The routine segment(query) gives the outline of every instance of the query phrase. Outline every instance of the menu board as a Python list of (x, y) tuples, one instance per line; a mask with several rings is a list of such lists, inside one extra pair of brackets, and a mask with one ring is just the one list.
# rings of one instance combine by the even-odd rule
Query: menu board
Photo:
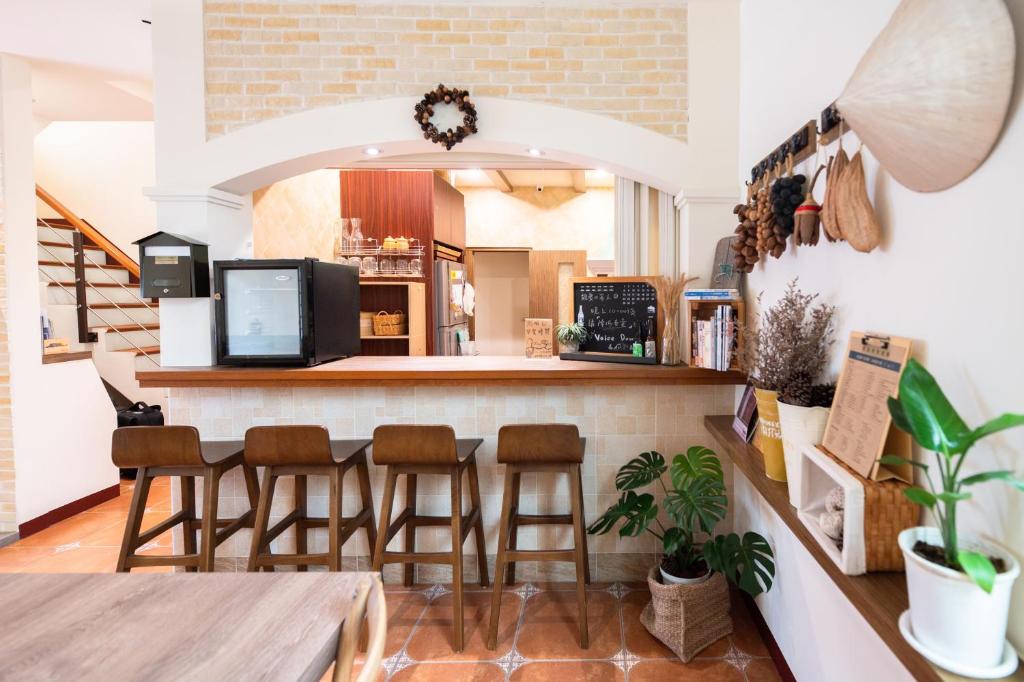
[(553, 354), (552, 339), (553, 324), (551, 318), (525, 318), (525, 354), (527, 358), (551, 358)]
[[(891, 416), (888, 410), (887, 398), (897, 396), (900, 377), (910, 354), (911, 344), (907, 339), (853, 332), (851, 336), (847, 356), (841, 373), (822, 444), (824, 448), (865, 478), (878, 479), (894, 475), (909, 481), (911, 472), (899, 467), (880, 468), (878, 460), (882, 454), (902, 454), (903, 447), (890, 438)], [(894, 438), (899, 439), (899, 434), (893, 433)]]
[(616, 353), (630, 355), (639, 325), (656, 316), (657, 306), (655, 289), (648, 282), (638, 279), (617, 278), (613, 280), (599, 281), (606, 278), (587, 278), (587, 281), (574, 281), (573, 286), (573, 307), (574, 321), (583, 325), (587, 329), (586, 352)]

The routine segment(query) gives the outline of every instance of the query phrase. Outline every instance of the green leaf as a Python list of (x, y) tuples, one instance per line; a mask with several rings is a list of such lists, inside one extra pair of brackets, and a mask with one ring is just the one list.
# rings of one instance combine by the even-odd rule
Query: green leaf
[(724, 475), (721, 463), (714, 452), (707, 447), (699, 446), (691, 446), (685, 454), (677, 454), (673, 460), (670, 473), (673, 485), (677, 489), (687, 487), (690, 481), (696, 479), (713, 479), (724, 482)]
[(685, 544), (686, 540), (685, 535), (681, 529), (677, 527), (673, 527), (666, 530), (663, 537), (663, 547), (666, 555), (673, 555)]
[(991, 420), (972, 432), (972, 443), (1000, 431), (1024, 425), (1024, 415), (1007, 413)]
[(890, 412), (900, 428), (910, 433), (916, 442), (926, 449), (951, 455), (965, 452), (973, 442), (972, 433), (952, 406), (931, 374), (916, 360), (910, 359), (900, 379), (898, 402), (899, 408), (894, 415), (890, 405)]
[(703, 556), (711, 569), (722, 573), (742, 590), (750, 595), (755, 597), (763, 592), (770, 590), (775, 572), (772, 550), (767, 541), (757, 533), (747, 532), (741, 537), (734, 533), (716, 537), (706, 542), (703, 548)]
[(957, 557), (961, 567), (968, 576), (983, 590), (990, 594), (994, 586), (996, 571), (990, 559), (982, 554), (972, 551), (960, 550)]
[(658, 479), (667, 469), (664, 457), (655, 451), (641, 453), (641, 454), (621, 467), (616, 477), (616, 488), (621, 491), (630, 490), (645, 486)]
[(879, 458), (879, 462), (884, 465), (895, 466), (909, 465), (920, 468), (926, 471), (928, 470), (928, 465), (898, 456), (894, 455), (884, 455)]
[(911, 501), (916, 504), (931, 508), (935, 506), (937, 499), (934, 494), (921, 488), (915, 487), (903, 489), (904, 495)]
[(984, 482), (995, 480), (1002, 480), (1019, 489), (1024, 491), (1024, 480), (1017, 479), (1013, 472), (1005, 470), (985, 472), (969, 476), (960, 480), (960, 485), (965, 485), (969, 486)]
[(945, 504), (954, 504), (958, 502), (967, 500), (972, 497), (972, 493), (963, 493), (959, 492), (943, 491), (934, 496)]
[(903, 410), (902, 406), (898, 400), (892, 397), (888, 397), (887, 402), (888, 408), (894, 424), (901, 430), (907, 433), (912, 433), (912, 427)]
[(648, 494), (638, 495), (631, 490), (622, 494), (618, 501), (588, 527), (588, 533), (597, 535), (604, 534), (611, 530), (620, 520), (625, 520), (619, 532), (620, 536), (638, 536), (644, 532), (657, 515), (658, 508), (654, 501), (653, 495)]
[(670, 492), (664, 502), (666, 510), (676, 524), (692, 533), (697, 529), (710, 534), (717, 523), (724, 518), (727, 510), (727, 499), (724, 483), (715, 478), (697, 478), (686, 481), (686, 485)]

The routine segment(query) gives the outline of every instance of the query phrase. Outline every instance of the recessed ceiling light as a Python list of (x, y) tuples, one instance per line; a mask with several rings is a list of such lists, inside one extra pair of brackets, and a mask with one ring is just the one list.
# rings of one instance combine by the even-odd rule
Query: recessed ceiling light
[(599, 168), (594, 170), (595, 177), (600, 178), (605, 178), (609, 177), (610, 173), (604, 169)]
[(380, 148), (374, 147), (368, 147), (363, 150), (364, 154), (371, 156), (378, 156), (381, 152)]
[(536, 157), (542, 156), (543, 155), (543, 151), (537, 148), (529, 148), (527, 151), (529, 155)]

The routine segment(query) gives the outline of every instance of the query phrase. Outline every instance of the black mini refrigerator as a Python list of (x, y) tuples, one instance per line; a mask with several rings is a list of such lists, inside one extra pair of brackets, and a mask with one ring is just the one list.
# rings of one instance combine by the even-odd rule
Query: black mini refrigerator
[(308, 259), (252, 260), (214, 261), (214, 272), (217, 360), (221, 365), (308, 366), (359, 354), (360, 349), (359, 313), (360, 309), (359, 272), (357, 267)]

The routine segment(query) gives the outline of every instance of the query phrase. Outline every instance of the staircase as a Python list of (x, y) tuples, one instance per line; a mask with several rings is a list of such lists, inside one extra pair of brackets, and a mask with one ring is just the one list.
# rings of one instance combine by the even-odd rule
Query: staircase
[[(101, 376), (125, 395), (148, 402), (161, 402), (162, 392), (139, 388), (134, 376), (136, 370), (160, 365), (160, 331), (158, 301), (139, 298), (138, 266), (91, 225), (75, 216), (38, 186), (37, 195), (63, 217), (37, 219), (37, 251), (42, 301), (53, 326), (53, 336), (81, 344), (81, 350), (92, 350), (94, 361)], [(76, 244), (81, 244), (82, 258), (76, 266)], [(80, 288), (76, 271), (83, 274)], [(85, 299), (83, 306), (78, 305), (80, 297)], [(85, 316), (80, 316), (80, 308), (84, 308)]]

